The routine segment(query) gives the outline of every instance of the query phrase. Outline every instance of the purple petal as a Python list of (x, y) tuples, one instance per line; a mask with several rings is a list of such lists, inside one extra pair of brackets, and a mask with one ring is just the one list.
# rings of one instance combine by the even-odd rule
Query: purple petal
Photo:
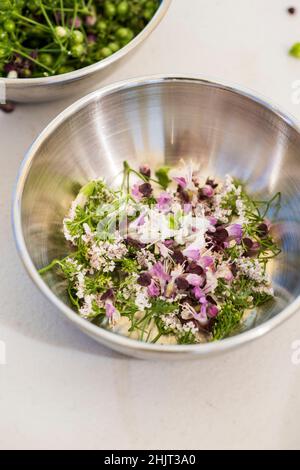
[(187, 249), (183, 251), (183, 255), (193, 260), (194, 261), (198, 261), (200, 258), (200, 250), (194, 249)]
[(116, 309), (115, 308), (111, 302), (106, 302), (105, 304), (106, 316), (111, 319), (116, 311)]
[(213, 258), (209, 256), (203, 256), (202, 258), (201, 256), (200, 262), (201, 266), (204, 266), (202, 267), (207, 268), (213, 266), (214, 262)]
[(193, 287), (198, 287), (202, 286), (203, 282), (203, 276), (200, 276), (196, 274), (188, 274), (186, 278), (190, 285), (195, 286)]
[(185, 178), (183, 177), (174, 177), (173, 179), (181, 188), (185, 189), (187, 186), (187, 182)]
[(163, 258), (166, 258), (169, 254), (169, 250), (165, 244), (163, 243), (158, 242), (157, 244), (157, 248), (158, 247)]
[(150, 285), (147, 290), (150, 297), (158, 297), (160, 294), (160, 290), (158, 286), (157, 286), (153, 280), (152, 281)]
[(209, 185), (205, 185), (207, 186), (203, 187), (201, 191), (203, 195), (209, 198), (213, 196), (214, 195), (214, 191), (212, 187)]
[(146, 215), (142, 214), (136, 219), (137, 226), (141, 226), (145, 224), (145, 216)]
[(183, 210), (185, 214), (189, 214), (191, 212), (192, 208), (192, 204), (188, 203), (189, 204), (184, 204), (184, 206)]
[(141, 200), (143, 196), (139, 190), (139, 184), (134, 184), (131, 189), (131, 194), (134, 198), (135, 200), (139, 202)]
[(208, 219), (211, 225), (215, 226), (217, 224), (218, 220), (214, 217), (209, 217)]
[(238, 241), (241, 241), (243, 234), (243, 230), (241, 225), (239, 224), (231, 224), (233, 225), (229, 225), (226, 229), (230, 238), (232, 238)]
[(157, 208), (162, 211), (168, 210), (170, 208), (170, 204), (172, 200), (172, 196), (168, 193), (166, 192), (162, 192), (157, 200)]
[(171, 278), (165, 271), (163, 266), (161, 262), (156, 262), (158, 263), (154, 264), (150, 272), (151, 272), (152, 275), (164, 281), (169, 281)]
[(208, 310), (208, 314), (211, 318), (215, 318), (218, 315), (219, 311), (218, 307), (216, 305), (213, 305), (209, 306)]
[(203, 298), (203, 293), (202, 289), (198, 286), (196, 286), (195, 288), (194, 286), (193, 293), (194, 295), (197, 300), (199, 300), (202, 296)]

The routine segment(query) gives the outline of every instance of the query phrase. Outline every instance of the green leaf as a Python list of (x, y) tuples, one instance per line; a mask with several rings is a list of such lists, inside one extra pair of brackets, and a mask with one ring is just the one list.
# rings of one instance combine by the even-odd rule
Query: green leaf
[(163, 189), (167, 189), (167, 188), (171, 182), (171, 180), (169, 177), (169, 175), (170, 167), (166, 166), (163, 166), (157, 170), (155, 174), (157, 179), (159, 183), (162, 187)]
[(96, 183), (95, 181), (91, 181), (81, 188), (80, 193), (85, 195), (86, 197), (90, 197), (93, 193), (95, 189), (96, 185)]
[(300, 43), (298, 42), (299, 43), (295, 43), (291, 48), (289, 52), (292, 56), (299, 59), (300, 57)]

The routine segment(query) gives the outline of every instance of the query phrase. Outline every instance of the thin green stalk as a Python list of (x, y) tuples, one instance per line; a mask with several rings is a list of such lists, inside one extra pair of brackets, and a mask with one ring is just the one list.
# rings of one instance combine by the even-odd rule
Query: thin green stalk
[(16, 54), (20, 55), (36, 64), (37, 65), (42, 68), (49, 72), (52, 75), (54, 73), (53, 70), (46, 66), (36, 59), (35, 59), (23, 51), (16, 49), (12, 49), (12, 53), (13, 52)]

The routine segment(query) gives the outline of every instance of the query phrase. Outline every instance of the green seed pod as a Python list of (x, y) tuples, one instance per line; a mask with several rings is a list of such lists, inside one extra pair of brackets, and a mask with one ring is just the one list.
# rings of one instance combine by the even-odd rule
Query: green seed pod
[(44, 65), (48, 67), (51, 67), (53, 65), (54, 61), (54, 60), (53, 56), (49, 53), (40, 53), (38, 56), (38, 60)]
[(115, 5), (111, 2), (110, 1), (106, 1), (104, 5), (104, 12), (105, 16), (109, 18), (113, 18), (116, 14), (116, 9)]
[(74, 30), (71, 35), (71, 42), (74, 44), (82, 44), (84, 40), (84, 36), (82, 32), (78, 30)]
[(81, 44), (76, 44), (71, 47), (71, 53), (73, 57), (79, 58), (83, 56), (86, 51), (85, 47)]
[(69, 33), (68, 29), (64, 27), (60, 26), (57, 26), (54, 28), (56, 36), (60, 39), (63, 39), (67, 37)]

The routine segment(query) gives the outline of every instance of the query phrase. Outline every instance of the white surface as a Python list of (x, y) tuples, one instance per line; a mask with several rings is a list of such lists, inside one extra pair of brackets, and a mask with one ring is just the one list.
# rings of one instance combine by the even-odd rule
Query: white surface
[[(300, 448), (300, 366), (291, 364), (292, 342), (300, 338), (300, 316), (296, 315), (287, 323), (259, 341), (225, 356), (199, 362), (159, 363), (143, 362), (119, 356), (103, 348), (73, 328), (41, 295), (27, 277), (15, 251), (10, 222), (10, 204), (12, 190), (19, 165), (26, 149), (44, 126), (73, 100), (37, 106), (21, 106), (11, 115), (0, 114), (0, 152), (1, 160), (0, 185), (0, 293), (1, 297), (0, 320), (0, 339), (6, 343), (6, 365), (0, 365), (0, 448), (82, 448), (86, 449), (189, 448)], [(286, 55), (289, 45), (300, 38), (300, 0), (174, 0), (170, 12), (154, 34), (132, 55), (113, 72), (111, 82), (135, 76), (159, 73), (202, 74), (235, 82), (260, 92), (300, 119), (300, 105), (293, 105), (291, 98), (291, 83), (300, 78), (300, 62)], [(299, 7), (299, 14), (292, 18), (284, 10), (292, 4)]]

